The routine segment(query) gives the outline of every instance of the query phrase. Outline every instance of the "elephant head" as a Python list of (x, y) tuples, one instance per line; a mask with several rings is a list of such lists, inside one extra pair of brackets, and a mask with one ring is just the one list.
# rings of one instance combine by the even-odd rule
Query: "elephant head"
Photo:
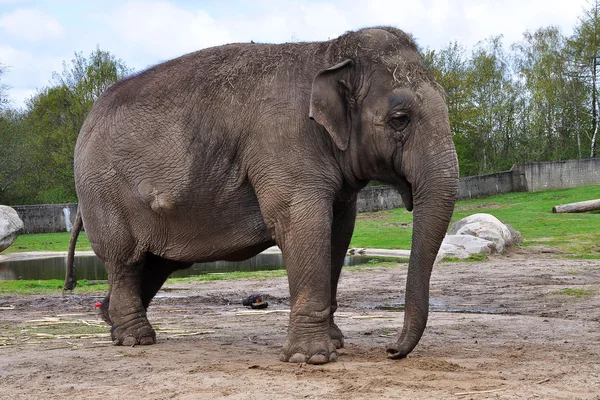
[(338, 158), (343, 166), (345, 179), (358, 187), (373, 179), (393, 184), (398, 189), (408, 210), (413, 210), (413, 239), (406, 288), (404, 327), (398, 341), (387, 348), (389, 358), (401, 358), (413, 350), (423, 334), (428, 317), (429, 299), (429, 283), (433, 264), (452, 215), (458, 187), (458, 162), (451, 135), (447, 109), (442, 91), (424, 65), (416, 46), (409, 36), (394, 28), (375, 28), (351, 33), (331, 51), (337, 58), (336, 64), (319, 72), (313, 80), (309, 116), (327, 130), (337, 148)]

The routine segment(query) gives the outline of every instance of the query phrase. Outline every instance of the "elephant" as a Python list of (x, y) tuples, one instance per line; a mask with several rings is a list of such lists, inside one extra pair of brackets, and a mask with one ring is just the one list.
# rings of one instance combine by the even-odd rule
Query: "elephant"
[(373, 179), (395, 185), (414, 220), (412, 247), (407, 275), (404, 323), (400, 337), (386, 348), (388, 358), (403, 358), (415, 348), (425, 329), (428, 316), (430, 277), (433, 263), (452, 216), (458, 188), (458, 161), (452, 140), (444, 92), (425, 65), (412, 36), (394, 27), (376, 27), (347, 32), (336, 39), (319, 42), (274, 44), (252, 43), (223, 45), (194, 52), (160, 64), (115, 83), (98, 98), (82, 126), (75, 146), (74, 169), (80, 214), (93, 250), (107, 267), (109, 290), (100, 308), (115, 345), (150, 345), (157, 340), (146, 313), (150, 302), (172, 272), (198, 262), (245, 260), (276, 244), (281, 248), (288, 278), (291, 309), (287, 337), (279, 358), (285, 362), (321, 364), (337, 360), (337, 349), (344, 346), (344, 336), (335, 322), (338, 281), (355, 225), (357, 193)]

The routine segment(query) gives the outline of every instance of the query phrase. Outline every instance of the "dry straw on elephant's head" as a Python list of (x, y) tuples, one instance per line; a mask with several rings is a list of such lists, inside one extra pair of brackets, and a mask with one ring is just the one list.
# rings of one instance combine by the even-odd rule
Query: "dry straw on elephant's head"
[(359, 64), (365, 64), (367, 60), (373, 65), (384, 65), (391, 75), (393, 86), (408, 87), (418, 92), (418, 88), (424, 83), (428, 83), (443, 95), (443, 89), (435, 81), (434, 77), (425, 65), (419, 53), (419, 49), (412, 36), (398, 29), (389, 27), (377, 27), (373, 28), (367, 28), (354, 32), (348, 32), (331, 42), (331, 52), (339, 63), (346, 59), (351, 59)]

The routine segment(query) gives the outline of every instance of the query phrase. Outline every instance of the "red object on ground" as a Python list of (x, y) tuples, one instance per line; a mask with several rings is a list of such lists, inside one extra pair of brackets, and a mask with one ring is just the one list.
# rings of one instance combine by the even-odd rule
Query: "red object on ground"
[(100, 308), (101, 307), (101, 303), (100, 302), (96, 302), (95, 305), (96, 308)]

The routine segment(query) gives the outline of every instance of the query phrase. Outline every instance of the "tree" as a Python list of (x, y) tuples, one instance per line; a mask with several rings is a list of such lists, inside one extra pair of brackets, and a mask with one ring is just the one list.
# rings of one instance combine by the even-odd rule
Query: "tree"
[(523, 144), (529, 153), (525, 161), (559, 160), (581, 156), (581, 117), (578, 112), (581, 108), (584, 95), (583, 84), (570, 72), (568, 54), (566, 47), (566, 39), (556, 27), (540, 28), (535, 33), (525, 32), (523, 41), (512, 46), (516, 54), (516, 62), (526, 101), (525, 110), (526, 120), (522, 131), (525, 132)]
[(0, 112), (0, 204), (11, 204), (22, 203), (26, 197), (25, 192), (31, 192), (25, 183), (24, 178), (27, 174), (29, 167), (29, 148), (25, 131), (22, 114), (9, 109), (6, 109)]
[(478, 169), (473, 143), (470, 139), (473, 128), (472, 121), (476, 111), (471, 101), (471, 89), (469, 81), (471, 72), (471, 65), (466, 53), (466, 49), (455, 41), (438, 51), (430, 50), (425, 51), (423, 55), (426, 64), (430, 68), (438, 83), (444, 88), (453, 139), (458, 156), (461, 175), (474, 175)]
[(62, 74), (53, 73), (55, 85), (39, 91), (27, 104), (27, 123), (32, 145), (35, 149), (30, 162), (36, 165), (35, 172), (30, 175), (30, 181), (40, 189), (34, 201), (48, 203), (76, 201), (73, 171), (73, 156), (75, 143), (80, 129), (94, 101), (112, 84), (130, 72), (124, 63), (109, 53), (98, 48), (86, 59), (81, 53), (75, 53), (75, 57), (69, 65), (64, 61)]
[(588, 110), (591, 116), (589, 136), (590, 138), (590, 157), (597, 157), (596, 145), (599, 127), (599, 119), (600, 108), (598, 95), (599, 85), (598, 71), (600, 63), (600, 0), (595, 0), (588, 3), (590, 8), (584, 11), (583, 17), (580, 18), (579, 24), (575, 27), (573, 36), (569, 43), (574, 68), (577, 72), (581, 80), (583, 80), (590, 89), (588, 101)]
[(469, 80), (472, 107), (476, 110), (472, 118), (473, 129), (469, 134), (469, 140), (473, 145), (478, 166), (477, 174), (486, 173), (508, 169), (514, 161), (511, 151), (515, 146), (515, 124), (516, 106), (518, 98), (517, 91), (512, 79), (512, 73), (509, 60), (503, 49), (502, 36), (495, 36), (485, 41), (479, 42), (473, 52)]
[(7, 94), (8, 88), (9, 90), (8, 86), (2, 83), (2, 77), (6, 71), (6, 67), (4, 67), (1, 63), (0, 65), (0, 112), (4, 111), (8, 106), (9, 104), (9, 100)]

